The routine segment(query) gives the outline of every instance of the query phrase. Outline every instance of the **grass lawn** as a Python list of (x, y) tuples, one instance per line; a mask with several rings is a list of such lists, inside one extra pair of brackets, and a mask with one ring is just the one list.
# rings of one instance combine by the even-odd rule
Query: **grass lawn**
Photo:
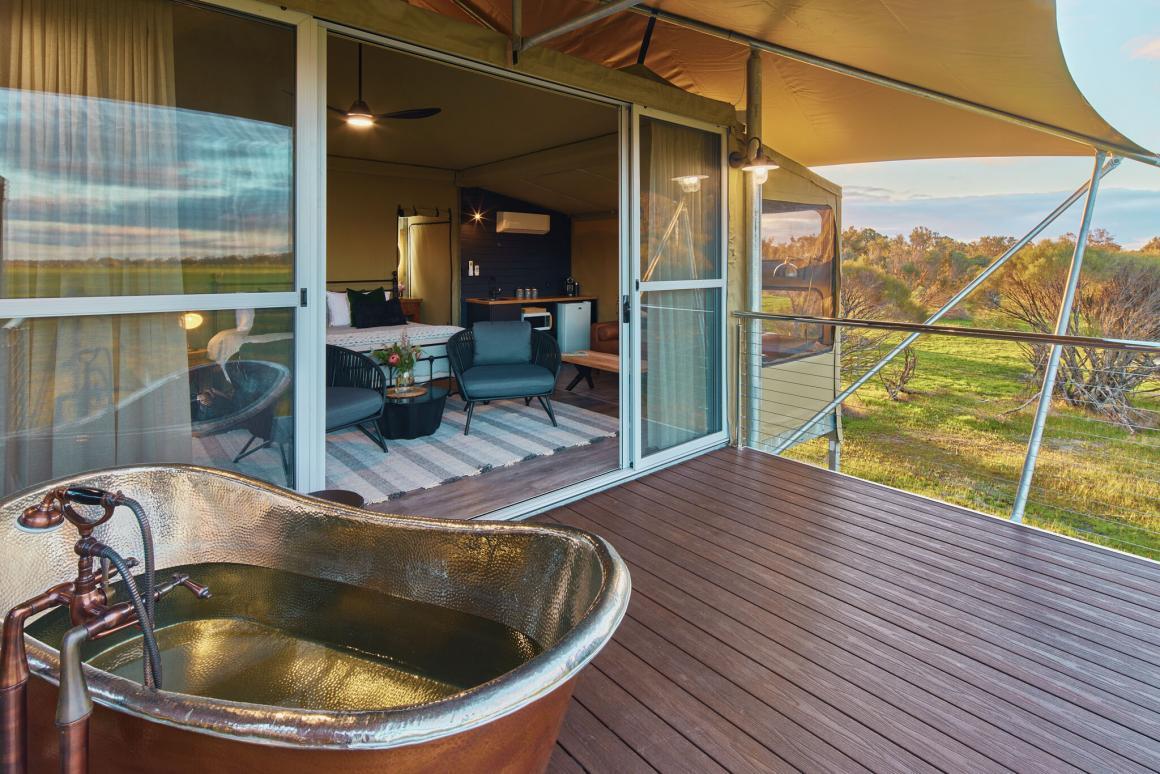
[[(1010, 513), (1036, 406), (1035, 400), (1017, 412), (1005, 413), (1023, 404), (1036, 390), (1029, 380), (1029, 367), (1015, 343), (927, 335), (917, 341), (918, 367), (909, 387), (919, 392), (902, 401), (891, 401), (878, 378), (871, 381), (846, 402), (843, 420), (842, 472), (1004, 517)], [(1155, 559), (1160, 559), (1160, 433), (1155, 424), (1134, 434), (1100, 416), (1069, 408), (1057, 401), (1046, 427), (1025, 522)], [(824, 442), (815, 441), (797, 446), (786, 455), (824, 465)], [(1137, 401), (1140, 408), (1160, 411), (1160, 398)]]

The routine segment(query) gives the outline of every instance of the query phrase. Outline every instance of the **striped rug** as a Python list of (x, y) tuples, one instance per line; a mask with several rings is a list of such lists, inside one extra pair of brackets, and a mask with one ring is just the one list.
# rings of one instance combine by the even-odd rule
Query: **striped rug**
[[(466, 477), (595, 442), (618, 434), (619, 419), (561, 403), (553, 403), (559, 427), (554, 428), (537, 401), (526, 407), (522, 401), (504, 401), (476, 407), (469, 436), (462, 435), (466, 415), (459, 400), (449, 398), (441, 426), (434, 435), (418, 439), (389, 441), (387, 455), (357, 429), (327, 435), (327, 488), (352, 490), (361, 493), (368, 503), (381, 502), (415, 490), (430, 488)], [(230, 461), (249, 436), (242, 430), (195, 441), (195, 462), (233, 469), (280, 484), (285, 482), (276, 450), (263, 450), (234, 465)]]

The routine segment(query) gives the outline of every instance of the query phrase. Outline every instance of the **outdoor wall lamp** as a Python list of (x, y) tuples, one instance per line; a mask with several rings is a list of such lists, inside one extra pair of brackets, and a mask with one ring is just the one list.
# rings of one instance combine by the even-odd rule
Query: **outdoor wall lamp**
[(760, 138), (754, 137), (748, 141), (745, 153), (731, 152), (729, 156), (730, 167), (753, 174), (755, 182), (761, 184), (767, 180), (769, 171), (779, 169), (779, 164), (763, 150)]

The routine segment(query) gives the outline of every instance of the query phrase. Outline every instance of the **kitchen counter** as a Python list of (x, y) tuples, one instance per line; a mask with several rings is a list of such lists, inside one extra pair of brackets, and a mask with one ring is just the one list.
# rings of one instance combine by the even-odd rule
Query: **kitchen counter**
[(563, 303), (585, 301), (596, 301), (597, 297), (584, 295), (576, 296), (541, 296), (537, 298), (527, 298), (503, 297), (493, 300), (485, 298), (471, 298), (465, 299), (465, 303), (489, 306), (508, 305), (515, 304), (531, 306), (550, 303)]

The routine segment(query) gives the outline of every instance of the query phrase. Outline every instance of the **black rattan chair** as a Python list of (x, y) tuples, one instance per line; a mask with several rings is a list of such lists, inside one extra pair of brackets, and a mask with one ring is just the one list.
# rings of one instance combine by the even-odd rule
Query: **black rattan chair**
[(534, 398), (539, 399), (553, 426), (557, 426), (551, 399), (561, 365), (560, 349), (555, 339), (547, 333), (534, 330), (524, 321), (476, 323), (477, 327), (488, 326), (489, 335), (494, 338), (498, 334), (511, 337), (517, 344), (522, 341), (522, 351), (518, 345), (512, 349), (527, 353), (527, 335), (530, 330), (530, 357), (525, 354), (518, 354), (509, 358), (497, 357), (496, 352), (491, 352), (486, 360), (477, 357), (475, 332), (470, 329), (459, 332), (449, 339), (447, 345), (448, 359), (460, 393), (465, 401), (468, 414), (464, 433), (468, 434), (475, 404), (495, 400), (524, 399), (526, 406)]
[(378, 364), (366, 355), (334, 345), (326, 345), (326, 433), (357, 427), (384, 451), (389, 451), (379, 426), (386, 403), (386, 378)]

